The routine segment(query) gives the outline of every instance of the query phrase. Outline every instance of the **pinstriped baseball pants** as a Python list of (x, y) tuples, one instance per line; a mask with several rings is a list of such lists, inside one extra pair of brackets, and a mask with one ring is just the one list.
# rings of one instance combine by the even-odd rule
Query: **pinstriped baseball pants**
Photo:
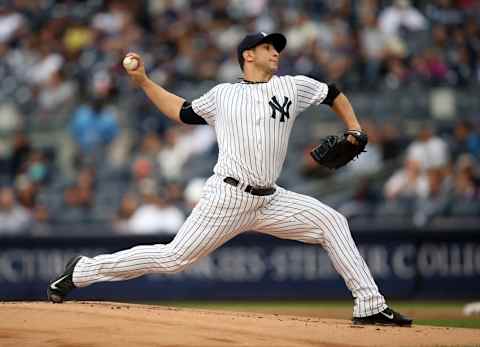
[(77, 263), (73, 275), (74, 284), (78, 287), (84, 287), (97, 282), (126, 280), (150, 273), (171, 273), (178, 272), (214, 250), (237, 235), (248, 230), (254, 230), (281, 238), (321, 245), (327, 252), (335, 269), (342, 277), (355, 298), (353, 316), (360, 317), (376, 314), (386, 308), (384, 297), (380, 294), (367, 266), (357, 249), (344, 216), (314, 198), (289, 191), (279, 187), (273, 196), (254, 196), (224, 182), (221, 177), (214, 175), (207, 181), (200, 201), (172, 241), (168, 244), (137, 246), (130, 249), (107, 255), (100, 255), (93, 258), (84, 257)]

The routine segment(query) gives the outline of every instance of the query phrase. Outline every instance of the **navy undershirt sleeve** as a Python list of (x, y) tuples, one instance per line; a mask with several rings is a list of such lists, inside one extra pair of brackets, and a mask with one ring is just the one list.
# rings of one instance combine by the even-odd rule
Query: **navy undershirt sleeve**
[(190, 124), (207, 124), (207, 122), (202, 117), (195, 113), (195, 112), (192, 107), (190, 102), (186, 101), (185, 101), (182, 106), (181, 110), (180, 111), (180, 118), (183, 123)]
[(341, 92), (340, 91), (336, 86), (335, 84), (328, 84), (328, 93), (324, 100), (323, 99), (322, 104), (326, 104), (330, 106), (331, 107), (332, 106), (335, 99)]

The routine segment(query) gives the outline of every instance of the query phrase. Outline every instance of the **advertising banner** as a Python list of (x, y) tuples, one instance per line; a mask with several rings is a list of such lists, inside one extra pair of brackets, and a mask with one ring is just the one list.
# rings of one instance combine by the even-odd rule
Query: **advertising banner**
[[(319, 246), (278, 239), (249, 232), (232, 240), (183, 272), (169, 275), (153, 274), (122, 282), (99, 283), (74, 292), (72, 297), (78, 299), (138, 300), (203, 299), (341, 299), (352, 298), (343, 281), (333, 268), (325, 251)], [(382, 292), (390, 299), (397, 298), (452, 299), (480, 297), (480, 238), (478, 233), (466, 232), (358, 232), (354, 237)], [(89, 256), (113, 252), (139, 245), (169, 242), (169, 238), (129, 236), (107, 236), (103, 237), (50, 237), (38, 238), (20, 237), (0, 239), (0, 300), (45, 299), (47, 283), (61, 272), (67, 260), (74, 255), (81, 254)]]

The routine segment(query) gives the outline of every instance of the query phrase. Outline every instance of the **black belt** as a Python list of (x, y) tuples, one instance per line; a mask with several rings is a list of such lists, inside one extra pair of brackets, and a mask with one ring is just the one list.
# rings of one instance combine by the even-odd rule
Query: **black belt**
[[(276, 189), (272, 187), (268, 188), (256, 188), (250, 185), (248, 185), (245, 189), (244, 191), (253, 195), (260, 196), (264, 196), (271, 195), (275, 193)], [(227, 177), (222, 180), (226, 183), (236, 187), (237, 186), (238, 186), (240, 182), (236, 179), (231, 177)]]

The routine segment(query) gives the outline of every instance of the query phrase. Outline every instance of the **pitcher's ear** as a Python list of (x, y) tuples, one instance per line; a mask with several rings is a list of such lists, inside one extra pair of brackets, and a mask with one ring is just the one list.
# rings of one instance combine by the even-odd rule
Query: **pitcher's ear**
[(254, 54), (253, 50), (249, 49), (251, 50), (245, 50), (242, 54), (245, 61), (246, 62), (252, 62), (254, 58)]

